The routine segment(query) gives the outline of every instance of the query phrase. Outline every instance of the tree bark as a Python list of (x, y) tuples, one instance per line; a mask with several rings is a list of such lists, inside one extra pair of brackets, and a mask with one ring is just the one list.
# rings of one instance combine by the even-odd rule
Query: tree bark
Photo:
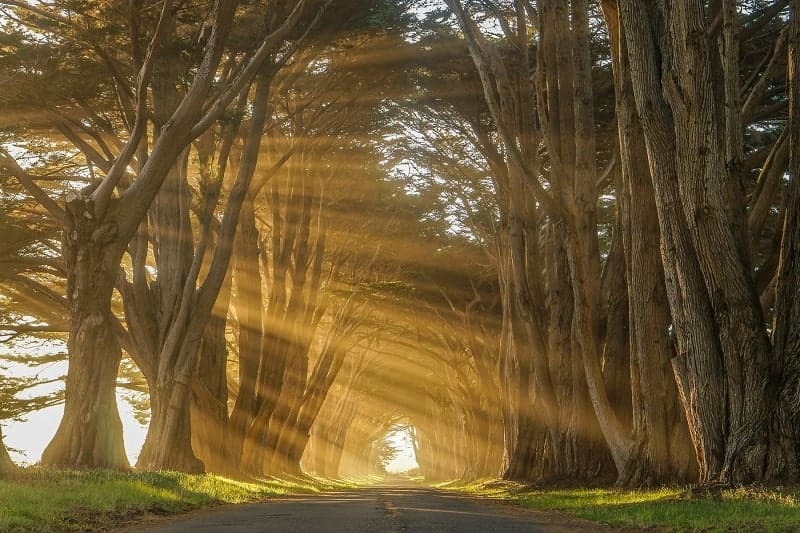
[[(133, 184), (122, 195), (125, 201), (112, 199), (113, 193), (143, 138), (147, 122), (147, 85), (150, 73), (143, 72), (137, 92), (136, 125), (130, 139), (100, 185), (81, 194), (68, 196), (63, 243), (63, 254), (66, 262), (71, 325), (68, 346), (70, 358), (66, 387), (65, 414), (53, 439), (43, 454), (42, 463), (55, 466), (129, 469), (123, 446), (122, 426), (116, 406), (115, 389), (121, 350), (112, 329), (115, 319), (111, 312), (111, 297), (125, 248), (136, 233), (151, 203), (178, 156), (193, 137), (191, 129), (196, 122), (212, 82), (233, 17), (235, 2), (220, 0), (216, 5), (213, 33), (203, 56), (202, 63), (187, 95), (162, 134)], [(163, 38), (164, 24), (159, 24), (159, 35)]]
[(234, 475), (238, 474), (238, 455), (230, 445), (231, 433), (228, 409), (228, 352), (226, 336), (228, 306), (230, 297), (231, 274), (227, 277), (204, 331), (198, 363), (197, 373), (192, 386), (191, 410), (192, 448), (200, 460), (204, 463), (206, 471), (221, 474)]
[(6, 478), (14, 474), (17, 469), (8, 452), (3, 441), (2, 429), (0, 426), (0, 479)]
[[(672, 360), (699, 467), (700, 481), (710, 481), (721, 471), (724, 454), (724, 414), (718, 410), (726, 404), (727, 384), (719, 382), (723, 372), (721, 349), (715, 331), (713, 316), (696, 256), (691, 244), (677, 188), (677, 171), (674, 155), (677, 150), (673, 123), (669, 109), (661, 94), (661, 74), (658, 69), (659, 19), (655, 17), (655, 7), (646, 7), (623, 0), (619, 4), (630, 65), (635, 101), (645, 137), (660, 229), (662, 258), (675, 338), (677, 342), (677, 356)], [(708, 386), (708, 379), (718, 385)]]
[(116, 403), (116, 380), (122, 353), (119, 342), (113, 330), (114, 318), (111, 309), (111, 298), (118, 272), (123, 243), (117, 241), (117, 226), (97, 219), (93, 201), (87, 196), (74, 194), (68, 197), (62, 251), (67, 269), (67, 298), (70, 312), (69, 357), (64, 413), (55, 436), (43, 452), (42, 461), (45, 465), (66, 468), (104, 468), (126, 470), (130, 467), (124, 448), (121, 422)]
[[(796, 482), (800, 474), (800, 390), (800, 300), (797, 295), (800, 290), (800, 55), (800, 0), (792, 0), (789, 63), (789, 89), (790, 101), (789, 124), (790, 145), (789, 168), (790, 182), (787, 196), (786, 215), (784, 224), (775, 301), (775, 314), (773, 326), (773, 365), (772, 369), (773, 385), (778, 387), (778, 402), (772, 427), (774, 440), (769, 456), (767, 474), (771, 479), (783, 481)], [(770, 386), (769, 394), (775, 390)]]
[(618, 200), (623, 218), (623, 238), (625, 249), (627, 291), (630, 310), (631, 381), (633, 400), (633, 430), (635, 449), (619, 478), (618, 483), (629, 486), (652, 485), (677, 480), (693, 480), (696, 475), (696, 462), (692, 456), (688, 430), (678, 397), (671, 361), (674, 354), (669, 332), (671, 322), (664, 278), (664, 272), (659, 250), (661, 241), (654, 195), (640, 120), (636, 112), (628, 62), (627, 47), (621, 30), (618, 7), (614, 0), (603, 1), (603, 9), (611, 40), (622, 172), (622, 188)]
[(728, 133), (720, 123), (711, 68), (713, 63), (702, 2), (686, 0), (670, 5), (660, 1), (646, 6), (630, 0), (619, 0), (636, 104), (646, 140), (662, 239), (662, 256), (678, 354), (673, 363), (699, 465), (701, 482), (739, 483), (763, 480), (768, 441), (767, 425), (772, 401), (767, 391), (770, 344), (751, 274), (730, 206), (734, 205), (731, 174), (725, 165), (725, 147), (721, 144)]
[(262, 360), (263, 322), (265, 318), (263, 311), (262, 278), (259, 270), (260, 254), (258, 243), (259, 236), (255, 221), (254, 200), (248, 197), (243, 206), (240, 218), (234, 261), (234, 275), (236, 286), (236, 304), (239, 332), (238, 340), (239, 352), (239, 391), (231, 414), (232, 446), (240, 458), (246, 433), (257, 412), (257, 385), (259, 378), (259, 368)]
[(677, 158), (679, 192), (692, 243), (695, 248), (718, 329), (728, 387), (727, 406), (728, 430), (723, 468), (718, 477), (725, 483), (763, 480), (765, 458), (768, 446), (766, 425), (772, 399), (767, 397), (768, 367), (771, 350), (747, 258), (742, 256), (742, 244), (735, 232), (737, 222), (733, 220), (736, 191), (732, 190), (736, 179), (726, 167), (724, 146), (720, 146), (720, 135), (715, 127), (716, 100), (714, 94), (711, 69), (711, 49), (706, 40), (698, 37), (706, 32), (704, 7), (695, 0), (683, 0), (674, 6), (669, 26), (674, 50), (672, 73), (677, 82), (676, 91), (666, 90), (675, 121), (676, 132), (682, 132)]
[(148, 377), (154, 414), (138, 463), (148, 469), (178, 469), (186, 471), (202, 471), (203, 465), (194, 455), (191, 444), (190, 394), (196, 369), (202, 335), (226, 278), (241, 209), (248, 194), (255, 170), (267, 116), (269, 91), (273, 73), (266, 70), (258, 76), (253, 103), (253, 113), (236, 177), (225, 206), (217, 244), (211, 257), (206, 276), (198, 289), (198, 279), (210, 238), (207, 232), (203, 233), (188, 272), (179, 292), (181, 297), (176, 301), (176, 309), (158, 349), (158, 358), (153, 367), (157, 369), (155, 374)]

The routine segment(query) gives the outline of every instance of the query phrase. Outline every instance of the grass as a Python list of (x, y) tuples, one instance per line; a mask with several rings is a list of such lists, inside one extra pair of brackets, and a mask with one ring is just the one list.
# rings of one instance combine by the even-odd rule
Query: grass
[[(283, 495), (311, 493), (362, 485), (366, 480), (332, 481), (308, 477), (293, 479), (272, 479), (244, 482), (213, 475), (192, 475), (168, 472), (156, 473), (124, 473), (104, 471), (57, 471), (32, 468), (23, 470), (13, 480), (0, 480), (0, 532), (102, 531), (112, 527), (140, 522), (156, 515), (168, 515), (226, 503), (246, 503)], [(800, 531), (800, 488), (784, 489), (734, 489), (706, 496), (685, 488), (671, 487), (647, 490), (630, 490), (602, 488), (580, 489), (541, 489), (510, 482), (485, 480), (468, 484), (450, 483), (438, 486), (464, 493), (507, 500), (540, 510), (564, 512), (573, 516), (615, 526), (635, 528), (657, 528), (664, 531), (688, 531), (717, 532), (746, 531), (753, 533)]]
[(169, 472), (124, 473), (105, 471), (58, 471), (39, 469), (24, 469), (11, 480), (0, 480), (0, 532), (99, 531), (159, 515), (173, 514), (226, 503), (246, 503), (283, 495), (309, 493), (351, 486), (356, 482), (336, 482), (308, 477), (290, 480), (272, 479), (249, 482), (237, 481), (213, 475), (192, 475)]
[(512, 501), (538, 510), (561, 511), (573, 516), (615, 526), (634, 528), (658, 528), (664, 531), (730, 532), (734, 531), (763, 532), (800, 532), (800, 488), (784, 489), (759, 489), (745, 488), (726, 490), (714, 495), (698, 494), (686, 488), (670, 487), (646, 490), (629, 490), (609, 488), (575, 489), (540, 489), (509, 482), (483, 481), (469, 484), (445, 484), (441, 486), (461, 492)]

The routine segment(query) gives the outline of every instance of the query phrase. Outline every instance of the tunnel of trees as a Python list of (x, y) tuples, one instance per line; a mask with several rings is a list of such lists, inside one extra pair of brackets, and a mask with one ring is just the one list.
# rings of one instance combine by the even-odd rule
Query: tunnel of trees
[[(0, 1), (0, 424), (63, 403), (63, 419), (40, 459), (46, 467), (210, 471), (239, 477), (309, 473), (332, 477), (378, 473), (394, 453), (386, 435), (405, 430), (425, 479), (497, 477), (524, 481), (599, 480), (630, 486), (693, 482), (703, 484), (797, 482), (800, 477), (800, 155), (800, 0), (157, 0)], [(123, 390), (149, 429), (135, 464), (130, 464), (118, 403)], [(0, 435), (0, 477), (15, 469)], [(62, 365), (65, 375), (43, 379), (41, 365)]]

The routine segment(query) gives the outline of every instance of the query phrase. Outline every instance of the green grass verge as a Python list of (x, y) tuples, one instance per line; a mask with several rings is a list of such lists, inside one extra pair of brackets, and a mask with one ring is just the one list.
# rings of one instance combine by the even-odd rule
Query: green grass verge
[(684, 488), (663, 488), (647, 490), (630, 490), (602, 488), (582, 489), (536, 489), (516, 483), (489, 480), (467, 484), (445, 484), (439, 486), (461, 492), (512, 501), (538, 510), (561, 511), (573, 516), (615, 526), (634, 528), (658, 528), (664, 531), (730, 532), (735, 531), (762, 532), (800, 532), (800, 488), (782, 489), (732, 489), (713, 495), (702, 495)]
[(173, 514), (220, 504), (252, 502), (283, 495), (309, 493), (355, 486), (356, 482), (338, 482), (308, 477), (290, 480), (270, 479), (248, 482), (237, 481), (214, 475), (192, 475), (168, 472), (123, 473), (104, 471), (58, 471), (39, 469), (25, 469), (12, 479), (0, 480), (0, 532), (98, 531), (158, 515)]

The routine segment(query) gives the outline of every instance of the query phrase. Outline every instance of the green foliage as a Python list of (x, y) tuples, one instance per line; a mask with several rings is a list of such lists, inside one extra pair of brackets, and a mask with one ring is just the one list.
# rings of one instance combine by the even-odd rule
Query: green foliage
[(343, 488), (346, 484), (307, 477), (300, 479), (270, 479), (248, 482), (238, 481), (213, 475), (191, 475), (169, 472), (128, 474), (105, 471), (54, 471), (38, 469), (21, 470), (12, 480), (0, 480), (0, 531), (8, 532), (19, 531), (49, 532), (54, 531), (83, 531), (105, 529), (131, 520), (140, 519), (146, 514), (171, 514), (224, 503), (245, 503), (282, 495), (318, 492), (326, 489)]
[(59, 404), (63, 401), (64, 391), (60, 390), (49, 393), (31, 395), (27, 393), (35, 387), (42, 385), (42, 381), (35, 377), (3, 376), (4, 370), (0, 366), (0, 421), (11, 420), (23, 420), (26, 414)]
[[(351, 13), (350, 18), (344, 29), (349, 31), (370, 32), (404, 29), (412, 22), (409, 12), (412, 0), (385, 0), (364, 2), (360, 1), (361, 6), (353, 6), (352, 0), (347, 0), (347, 11)], [(340, 4), (346, 3), (339, 0)]]

